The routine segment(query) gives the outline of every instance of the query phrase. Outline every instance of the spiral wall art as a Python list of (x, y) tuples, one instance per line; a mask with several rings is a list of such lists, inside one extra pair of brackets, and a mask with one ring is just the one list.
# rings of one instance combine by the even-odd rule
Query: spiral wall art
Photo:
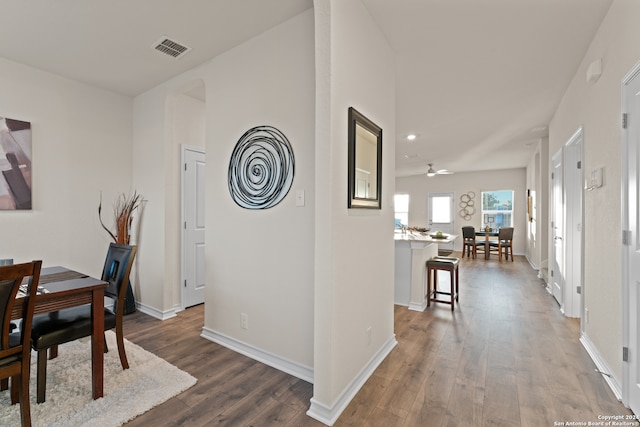
[(238, 141), (231, 156), (228, 173), (228, 183), (231, 196), (238, 205), (247, 209), (268, 209), (278, 204), (289, 192), (294, 176), (294, 157), (292, 147), (285, 135), (276, 128), (269, 126), (258, 126), (247, 131)]

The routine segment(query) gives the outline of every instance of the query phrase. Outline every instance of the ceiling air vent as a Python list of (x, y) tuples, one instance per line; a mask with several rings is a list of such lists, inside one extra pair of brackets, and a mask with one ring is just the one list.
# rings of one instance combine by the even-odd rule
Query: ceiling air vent
[(153, 48), (158, 51), (177, 59), (181, 57), (191, 50), (191, 48), (187, 47), (180, 43), (163, 36), (155, 44), (154, 42)]

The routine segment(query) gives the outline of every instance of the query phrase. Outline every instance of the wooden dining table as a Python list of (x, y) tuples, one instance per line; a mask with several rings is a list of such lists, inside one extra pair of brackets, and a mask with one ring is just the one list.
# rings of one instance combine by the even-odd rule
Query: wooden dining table
[[(34, 315), (56, 311), (86, 304), (91, 304), (92, 308), (93, 329), (91, 338), (92, 366), (92, 398), (97, 399), (103, 397), (104, 371), (104, 290), (108, 284), (103, 281), (64, 267), (48, 267), (42, 268), (35, 302)], [(21, 318), (22, 304), (15, 304), (12, 313), (12, 320)]]
[(489, 247), (490, 245), (490, 237), (496, 237), (500, 234), (499, 233), (497, 229), (493, 229), (489, 231), (482, 229), (483, 230), (479, 230), (475, 231), (475, 235), (479, 237), (485, 236), (485, 259), (489, 259), (490, 253)]

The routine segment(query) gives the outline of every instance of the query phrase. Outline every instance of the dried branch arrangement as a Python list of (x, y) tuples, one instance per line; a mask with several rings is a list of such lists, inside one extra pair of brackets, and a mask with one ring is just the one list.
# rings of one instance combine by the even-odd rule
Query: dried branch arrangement
[(98, 208), (99, 219), (102, 226), (117, 244), (129, 244), (131, 227), (133, 219), (133, 213), (139, 206), (143, 196), (134, 191), (133, 194), (126, 195), (123, 193), (118, 196), (114, 202), (113, 209), (116, 229), (115, 233), (105, 226), (101, 218), (102, 204), (102, 194), (100, 197), (100, 202)]

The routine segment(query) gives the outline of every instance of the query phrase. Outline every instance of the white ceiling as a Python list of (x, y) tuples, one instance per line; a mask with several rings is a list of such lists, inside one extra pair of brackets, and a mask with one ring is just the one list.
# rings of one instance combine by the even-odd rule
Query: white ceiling
[[(397, 146), (396, 161), (397, 175), (425, 173), (430, 162), (437, 169), (464, 171), (525, 167), (535, 143), (547, 132), (547, 125), (607, 10), (613, 0), (362, 0), (397, 54)], [(0, 0), (0, 56), (73, 79), (130, 96), (135, 96), (170, 78), (198, 65), (311, 7), (313, 0), (120, 0), (98, 1), (74, 0)], [(177, 60), (154, 51), (150, 46), (162, 36), (167, 36), (193, 49)], [(411, 132), (419, 136), (410, 143), (405, 138)]]

